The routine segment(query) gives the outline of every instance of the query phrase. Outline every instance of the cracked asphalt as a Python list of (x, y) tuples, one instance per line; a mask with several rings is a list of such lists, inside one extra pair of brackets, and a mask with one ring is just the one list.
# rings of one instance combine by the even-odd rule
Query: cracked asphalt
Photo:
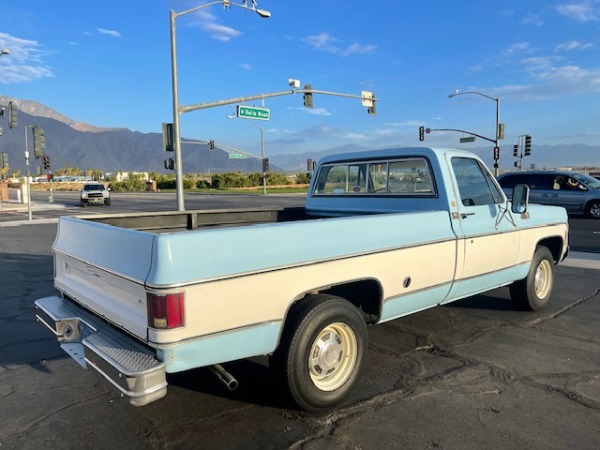
[(53, 293), (51, 246), (56, 230), (55, 223), (2, 228), (0, 232), (0, 449), (284, 449), (480, 449), (484, 448), (529, 449), (600, 449), (600, 272), (594, 269), (558, 266), (553, 301), (546, 310), (534, 313), (513, 310), (506, 288), (370, 328), (369, 362), (359, 385), (345, 405), (327, 414), (307, 414), (290, 407), (262, 359), (238, 362), (227, 366), (240, 382), (239, 389), (230, 393), (204, 368), (169, 377), (169, 392), (164, 399), (141, 408), (130, 407), (92, 372), (84, 370), (61, 351), (54, 337), (35, 321), (33, 300)]

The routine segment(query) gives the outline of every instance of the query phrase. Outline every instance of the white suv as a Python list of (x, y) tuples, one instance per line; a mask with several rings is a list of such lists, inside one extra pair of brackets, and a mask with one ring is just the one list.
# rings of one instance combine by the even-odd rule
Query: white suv
[(92, 204), (103, 204), (108, 206), (111, 203), (109, 190), (102, 183), (96, 182), (88, 182), (84, 184), (83, 188), (80, 192), (80, 203), (82, 207)]

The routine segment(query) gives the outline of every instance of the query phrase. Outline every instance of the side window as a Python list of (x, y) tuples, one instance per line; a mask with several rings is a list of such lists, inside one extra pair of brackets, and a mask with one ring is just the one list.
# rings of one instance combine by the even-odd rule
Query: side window
[(491, 205), (498, 202), (492, 193), (490, 184), (486, 177), (486, 175), (476, 160), (467, 158), (456, 157), (452, 159), (452, 165), (457, 182), (460, 196), (462, 204), (466, 206)]
[(507, 176), (503, 176), (499, 181), (500, 185), (504, 188), (512, 188), (517, 184), (516, 176), (510, 175), (505, 175)]

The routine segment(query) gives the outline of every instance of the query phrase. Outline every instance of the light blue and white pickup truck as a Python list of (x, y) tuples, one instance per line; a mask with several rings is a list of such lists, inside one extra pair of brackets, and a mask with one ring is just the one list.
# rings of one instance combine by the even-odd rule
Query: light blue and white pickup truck
[(318, 162), (304, 208), (217, 210), (69, 217), (61, 217), (53, 246), (55, 282), (59, 295), (36, 300), (38, 320), (55, 334), (64, 350), (83, 365), (98, 372), (134, 405), (144, 405), (166, 395), (168, 374), (208, 366), (231, 388), (238, 383), (222, 364), (265, 354), (298, 407), (314, 412), (334, 407), (343, 401), (358, 379), (368, 354), (368, 327), (506, 285), (517, 307), (537, 311), (551, 299), (555, 265), (565, 258), (568, 250), (568, 221), (564, 208), (528, 204), (528, 187), (517, 186), (508, 200), (482, 161), (472, 153), (452, 149), (398, 148), (326, 157)]

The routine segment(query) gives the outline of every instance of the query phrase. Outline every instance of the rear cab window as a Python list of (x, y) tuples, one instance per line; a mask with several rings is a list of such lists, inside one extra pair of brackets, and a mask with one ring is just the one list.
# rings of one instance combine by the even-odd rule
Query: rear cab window
[(425, 157), (408, 157), (387, 160), (352, 162), (338, 162), (321, 166), (313, 191), (313, 195), (350, 195), (417, 196), (436, 196), (437, 194), (430, 164)]

